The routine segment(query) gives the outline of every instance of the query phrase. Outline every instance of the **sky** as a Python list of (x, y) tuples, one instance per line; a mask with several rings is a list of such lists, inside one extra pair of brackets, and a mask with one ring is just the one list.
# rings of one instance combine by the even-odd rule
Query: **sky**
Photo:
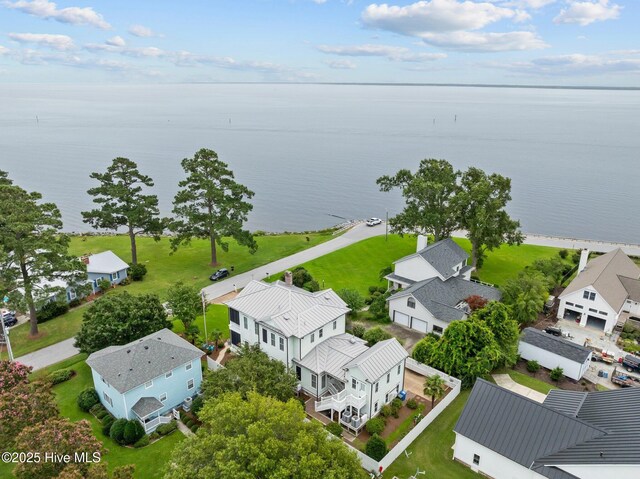
[(0, 82), (68, 83), (253, 82), (339, 82), (505, 84), (639, 87), (640, 83), (640, 0), (438, 0), (408, 1), (390, 0), (390, 4), (356, 0), (108, 0), (0, 0)]

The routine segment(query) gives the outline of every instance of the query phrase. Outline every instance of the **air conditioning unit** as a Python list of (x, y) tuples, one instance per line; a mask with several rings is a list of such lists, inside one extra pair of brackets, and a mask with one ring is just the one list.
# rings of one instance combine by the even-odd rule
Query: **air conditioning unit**
[(193, 401), (192, 397), (187, 397), (184, 399), (183, 406), (183, 410), (189, 412)]

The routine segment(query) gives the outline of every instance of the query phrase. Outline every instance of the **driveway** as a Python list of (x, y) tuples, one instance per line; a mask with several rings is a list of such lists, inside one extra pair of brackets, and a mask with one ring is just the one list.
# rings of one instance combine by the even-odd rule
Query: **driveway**
[(397, 338), (400, 339), (405, 349), (411, 354), (413, 348), (418, 341), (425, 337), (425, 334), (417, 331), (397, 324), (392, 322), (392, 323), (385, 325), (384, 329)]
[(28, 366), (32, 366), (34, 371), (64, 360), (79, 353), (81, 351), (74, 347), (75, 338), (71, 338), (14, 359), (19, 362)]
[(498, 385), (515, 393), (522, 396), (526, 397), (535, 401), (541, 403), (546, 399), (546, 395), (525, 386), (521, 385), (517, 383), (507, 374), (494, 374), (492, 376)]

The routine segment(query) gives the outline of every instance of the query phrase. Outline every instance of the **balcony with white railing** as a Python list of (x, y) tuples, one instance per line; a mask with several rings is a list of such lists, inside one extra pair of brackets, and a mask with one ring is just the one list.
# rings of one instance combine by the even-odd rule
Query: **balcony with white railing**
[(165, 424), (171, 422), (172, 418), (169, 416), (160, 416), (146, 422), (143, 422), (143, 427), (144, 425), (145, 432), (149, 433), (151, 431), (156, 427), (162, 424)]
[(355, 409), (360, 410), (367, 402), (367, 395), (357, 396), (348, 393), (346, 389), (344, 389), (337, 394), (323, 398), (319, 401), (315, 401), (315, 411), (318, 412), (331, 409), (340, 412), (344, 411), (348, 405), (349, 406)]

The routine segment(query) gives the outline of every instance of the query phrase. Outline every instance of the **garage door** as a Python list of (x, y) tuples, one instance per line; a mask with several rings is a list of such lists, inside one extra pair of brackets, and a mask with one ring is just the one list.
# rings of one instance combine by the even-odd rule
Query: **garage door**
[(409, 325), (409, 316), (405, 314), (401, 313), (397, 311), (394, 311), (394, 322), (408, 327)]
[(566, 308), (565, 307), (564, 315), (564, 319), (572, 320), (575, 321), (580, 319), (581, 313), (577, 311)]
[(594, 328), (600, 330), (604, 330), (606, 325), (606, 320), (589, 315), (587, 318), (586, 326)]
[(411, 320), (411, 328), (424, 333), (428, 332), (427, 331), (427, 322), (414, 317), (412, 317)]

